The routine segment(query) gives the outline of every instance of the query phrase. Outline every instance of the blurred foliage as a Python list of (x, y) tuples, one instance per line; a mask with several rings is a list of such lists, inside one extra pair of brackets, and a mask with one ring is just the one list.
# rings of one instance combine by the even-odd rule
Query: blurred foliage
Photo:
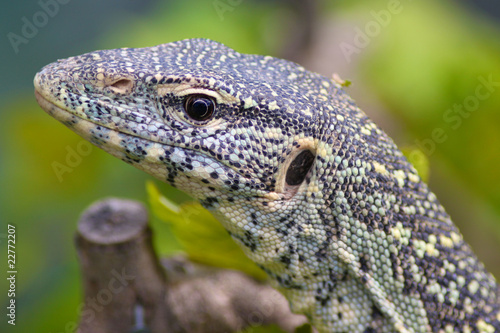
[[(264, 326), (252, 326), (240, 332), (242, 333), (283, 333), (284, 331), (280, 329), (277, 325), (268, 325)], [(312, 333), (313, 331), (312, 326), (309, 324), (303, 324), (295, 329), (294, 333)]]
[[(500, 213), (500, 189), (492, 184), (500, 184), (500, 174), (497, 169), (500, 164), (500, 137), (499, 133), (500, 115), (500, 41), (500, 29), (476, 17), (468, 15), (459, 7), (454, 7), (448, 2), (424, 1), (404, 3), (404, 8), (400, 15), (392, 17), (390, 28), (377, 36), (377, 45), (369, 50), (364, 58), (365, 78), (381, 96), (393, 112), (400, 116), (416, 137), (414, 144), (426, 154), (430, 156), (437, 154), (451, 172), (456, 172), (464, 182), (478, 194), (483, 197)], [(488, 81), (493, 81), (491, 85), (484, 85)]]
[(267, 325), (265, 326), (252, 326), (242, 331), (239, 332), (243, 333), (283, 333), (284, 331), (280, 329), (277, 325)]
[(429, 178), (430, 170), (429, 161), (427, 157), (420, 149), (413, 147), (403, 147), (401, 149), (404, 155), (415, 168), (417, 171), (420, 177), (424, 182), (428, 182)]
[(313, 329), (311, 325), (307, 323), (300, 326), (295, 329), (295, 333), (312, 333), (313, 331)]
[(124, 20), (122, 25), (104, 35), (102, 39), (102, 48), (116, 48), (125, 46), (132, 47), (143, 47), (166, 43), (172, 41), (193, 38), (208, 38), (216, 40), (243, 53), (268, 53), (276, 49), (276, 42), (285, 32), (283, 27), (278, 25), (282, 21), (280, 8), (275, 1), (247, 1), (233, 2), (219, 1), (219, 3), (227, 3), (226, 7), (218, 8), (214, 5), (217, 1), (190, 0), (192, 1), (172, 1), (160, 2), (157, 9), (152, 15), (134, 20)]
[[(392, 18), (361, 52), (363, 81), (380, 96), (387, 107), (415, 137), (407, 146), (411, 148), (406, 153), (423, 179), (431, 164), (430, 181), (440, 173), (434, 171), (437, 164), (450, 178), (455, 176), (474, 192), (470, 197), (483, 199), (480, 213), (487, 215), (490, 208), (496, 212), (489, 217), (494, 236), (500, 243), (500, 174), (497, 169), (500, 162), (500, 89), (496, 85), (488, 98), (480, 100), (476, 109), (464, 116), (454, 111), (454, 106), (475, 95), (482, 78), (500, 83), (500, 43), (498, 26), (448, 1), (402, 1), (403, 11)], [(70, 167), (71, 171), (58, 176), (54, 169), (54, 162), (69, 166), (68, 156), (81, 145), (82, 139), (47, 115), (38, 107), (30, 90), (16, 95), (4, 96), (0, 118), (0, 219), (2, 223), (0, 233), (1, 250), (5, 253), (5, 223), (15, 224), (17, 231), (17, 315), (19, 332), (73, 333), (82, 301), (78, 266), (73, 244), (73, 236), (78, 216), (91, 202), (109, 196), (133, 198), (145, 202), (148, 198), (143, 186), (149, 176), (95, 148)], [(221, 12), (216, 10), (212, 1), (190, 0), (157, 2), (149, 12), (127, 13), (108, 30), (104, 30), (94, 46), (89, 41), (75, 40), (75, 45), (81, 45), (87, 51), (104, 48), (149, 46), (186, 38), (205, 37), (220, 41), (242, 52), (268, 54), (277, 54), (284, 38), (288, 38), (290, 19), (285, 1), (242, 1)], [(199, 254), (200, 248), (189, 249), (191, 235), (173, 234), (180, 221), (177, 215), (177, 220), (164, 223), (162, 218), (152, 218), (155, 246), (161, 255), (183, 251), (194, 251), (192, 257), (199, 261), (220, 264), (224, 261), (211, 256), (206, 258)], [(336, 17), (360, 18), (359, 28), (374, 20), (372, 12), (387, 9), (387, 1), (330, 1), (318, 20), (318, 24)], [(32, 60), (41, 68), (44, 48), (34, 48), (51, 31), (64, 31), (80, 14), (72, 1), (67, 7), (61, 7), (59, 14), (64, 20), (53, 21), (22, 49), (32, 55)], [(214, 224), (213, 218), (199, 208), (185, 203), (190, 198), (165, 184), (155, 183), (159, 190), (181, 213), (189, 209), (199, 223), (197, 233)], [(158, 192), (149, 185), (152, 209), (160, 216), (168, 210)], [(433, 137), (434, 129), (441, 129), (446, 139), (436, 141)], [(45, 49), (63, 48), (56, 38), (52, 44), (43, 45)], [(7, 332), (11, 329), (3, 319), (0, 323), (0, 332)], [(471, 228), (485, 230), (475, 217)], [(1, 279), (0, 290), (7, 290), (6, 279)], [(498, 243), (494, 250), (487, 248), (498, 260)], [(323, 44), (339, 44), (334, 40), (319, 40)], [(428, 155), (428, 159), (414, 152), (419, 150)], [(94, 24), (89, 16), (88, 25)]]
[(147, 190), (152, 214), (170, 226), (172, 231), (191, 261), (222, 268), (239, 270), (249, 275), (261, 280), (265, 280), (267, 276), (260, 268), (245, 255), (243, 251), (234, 241), (228, 233), (222, 226), (220, 222), (215, 219), (212, 214), (202, 207), (200, 203), (196, 202), (186, 202), (180, 205), (175, 204), (161, 194), (152, 182), (147, 182)]
[[(400, 14), (390, 16), (390, 25), (381, 28), (380, 34), (370, 39), (370, 47), (366, 49), (361, 59), (362, 80), (375, 91), (389, 109), (412, 134), (412, 142), (408, 143), (422, 151), (428, 158), (431, 164), (430, 184), (463, 233), (465, 238), (485, 263), (487, 268), (498, 277), (500, 273), (500, 175), (497, 168), (500, 163), (500, 67), (500, 27), (487, 20), (448, 1), (435, 2), (428, 0), (414, 2), (401, 2), (403, 8)], [(387, 10), (387, 2), (377, 2), (374, 11)], [(369, 19), (374, 20), (372, 11)]]

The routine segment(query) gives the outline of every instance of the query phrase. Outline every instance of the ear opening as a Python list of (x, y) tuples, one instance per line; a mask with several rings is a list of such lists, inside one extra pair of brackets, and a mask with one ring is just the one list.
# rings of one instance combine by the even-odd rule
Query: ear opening
[(285, 178), (286, 185), (285, 185), (287, 189), (293, 187), (297, 187), (302, 184), (309, 172), (314, 162), (315, 158), (314, 154), (311, 150), (307, 149), (297, 154), (288, 167)]

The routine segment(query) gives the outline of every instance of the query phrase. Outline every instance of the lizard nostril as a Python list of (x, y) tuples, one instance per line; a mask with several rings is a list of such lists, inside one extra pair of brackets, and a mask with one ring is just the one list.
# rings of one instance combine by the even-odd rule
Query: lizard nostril
[(122, 94), (130, 92), (132, 90), (133, 84), (132, 80), (128, 79), (121, 79), (109, 85), (110, 88), (116, 93), (120, 93)]
[(312, 166), (315, 158), (315, 155), (309, 150), (305, 150), (300, 152), (290, 164), (287, 171), (285, 180), (287, 185), (292, 186), (300, 185), (304, 180)]

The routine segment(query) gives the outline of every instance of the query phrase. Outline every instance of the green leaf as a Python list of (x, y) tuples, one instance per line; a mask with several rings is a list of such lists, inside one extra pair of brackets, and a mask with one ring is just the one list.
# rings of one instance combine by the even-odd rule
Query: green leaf
[(236, 244), (227, 232), (217, 220), (205, 209), (198, 202), (191, 202), (178, 205), (174, 203), (162, 195), (156, 187), (153, 182), (147, 182), (146, 186), (152, 213), (160, 220), (169, 224), (173, 233), (190, 259), (196, 262), (216, 267), (239, 270), (258, 279), (263, 280), (267, 278), (266, 274), (244, 254), (243, 250)]
[(349, 80), (346, 80), (342, 83), (342, 87), (348, 87), (353, 83)]
[(313, 331), (312, 326), (308, 323), (306, 323), (300, 326), (295, 329), (294, 333), (312, 333)]
[(407, 147), (401, 149), (403, 153), (414, 167), (417, 171), (420, 177), (424, 182), (428, 182), (430, 170), (428, 157), (419, 149), (414, 147)]
[(276, 325), (274, 323), (273, 325), (257, 326), (255, 326), (249, 327), (242, 331), (239, 332), (243, 333), (282, 333), (286, 332), (284, 331)]
[(340, 85), (340, 86), (344, 87), (348, 87), (353, 83), (349, 80), (343, 79), (336, 73), (334, 73), (332, 77), (333, 81), (334, 81)]

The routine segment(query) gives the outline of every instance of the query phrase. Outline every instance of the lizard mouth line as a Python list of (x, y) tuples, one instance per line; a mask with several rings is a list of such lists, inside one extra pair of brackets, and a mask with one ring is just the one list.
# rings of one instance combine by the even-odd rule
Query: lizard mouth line
[[(80, 121), (104, 127), (112, 131), (139, 138), (141, 140), (172, 147), (175, 147), (196, 152), (197, 151), (184, 147), (180, 147), (163, 142), (153, 140), (137, 134), (123, 131), (120, 130), (114, 126), (109, 126), (109, 124), (105, 124), (104, 122), (100, 122), (85, 118), (58, 105), (46, 97), (41, 93), (35, 89), (35, 96), (38, 103), (42, 108), (46, 112), (53, 117), (64, 124), (65, 124), (69, 121), (71, 117), (76, 117)], [(126, 119), (119, 117), (125, 121)]]
[[(208, 156), (208, 155), (196, 150), (184, 147), (177, 146), (166, 143), (153, 140), (131, 133), (125, 132), (118, 129), (99, 122), (94, 121), (82, 117), (77, 114), (67, 110), (58, 105), (47, 98), (40, 92), (35, 88), (35, 96), (38, 103), (43, 110), (56, 119), (67, 126), (70, 122), (74, 122), (74, 116), (80, 121), (88, 124), (92, 124), (104, 127), (114, 132), (139, 138), (141, 140), (150, 142), (154, 144), (158, 144), (193, 152), (193, 153)], [(212, 159), (224, 168), (228, 168), (234, 171), (237, 171), (217, 160)], [(245, 179), (252, 180), (244, 175), (239, 173), (238, 174)], [(79, 131), (74, 128), (70, 129), (81, 135)], [(261, 197), (266, 195), (258, 195), (255, 197)], [(158, 164), (164, 163), (158, 160)]]

